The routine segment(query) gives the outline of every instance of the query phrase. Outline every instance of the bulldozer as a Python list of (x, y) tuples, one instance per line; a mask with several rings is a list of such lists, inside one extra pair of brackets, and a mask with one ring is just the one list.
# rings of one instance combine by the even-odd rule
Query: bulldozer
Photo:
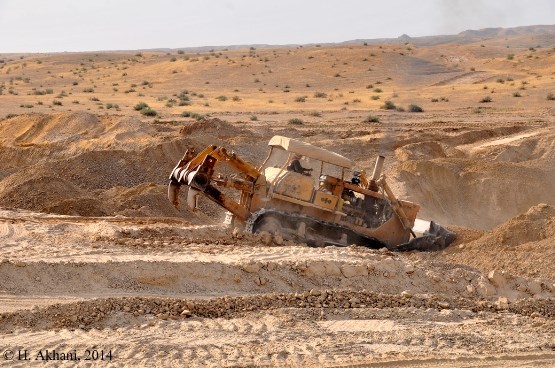
[[(179, 207), (179, 194), (182, 187), (187, 189), (186, 200), (188, 207), (198, 211), (199, 196), (205, 196), (226, 210), (226, 224), (253, 233), (265, 231), (286, 239), (317, 247), (358, 245), (375, 249), (386, 248), (393, 251), (426, 250), (438, 250), (447, 247), (455, 238), (455, 234), (432, 221), (416, 219), (420, 206), (413, 202), (397, 199), (382, 173), (385, 157), (378, 156), (371, 176), (355, 168), (353, 161), (337, 153), (294, 139), (279, 135), (270, 138), (268, 154), (259, 167), (246, 162), (233, 151), (222, 146), (210, 145), (198, 153), (190, 147), (169, 175), (168, 199), (174, 206)], [(223, 164), (227, 165), (226, 171), (232, 173), (225, 175), (215, 170)]]

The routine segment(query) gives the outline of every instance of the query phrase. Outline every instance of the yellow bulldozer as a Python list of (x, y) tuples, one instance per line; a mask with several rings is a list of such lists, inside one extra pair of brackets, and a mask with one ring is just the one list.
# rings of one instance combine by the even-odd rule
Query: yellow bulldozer
[[(179, 192), (182, 185), (187, 188), (187, 206), (197, 210), (199, 197), (203, 195), (227, 210), (226, 223), (252, 233), (264, 231), (280, 235), (285, 239), (306, 243), (311, 246), (338, 246), (359, 245), (376, 249), (385, 247), (391, 250), (403, 251), (412, 250), (435, 250), (445, 248), (455, 239), (455, 234), (433, 222), (416, 219), (420, 206), (412, 202), (397, 199), (382, 174), (384, 156), (378, 156), (372, 175), (368, 177), (364, 171), (354, 169), (354, 163), (342, 155), (285, 136), (273, 136), (269, 142), (269, 153), (259, 168), (243, 160), (234, 152), (220, 146), (210, 145), (196, 155), (195, 149), (189, 149), (171, 172), (167, 196), (174, 206), (179, 207)], [(234, 173), (226, 175), (215, 172), (219, 164), (227, 164)]]

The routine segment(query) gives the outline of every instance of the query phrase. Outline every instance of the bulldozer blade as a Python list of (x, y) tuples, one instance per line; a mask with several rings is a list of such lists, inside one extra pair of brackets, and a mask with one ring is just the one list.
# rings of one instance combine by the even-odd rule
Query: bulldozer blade
[(444, 249), (454, 241), (456, 237), (455, 233), (452, 232), (431, 220), (429, 228), (424, 232), (422, 236), (417, 237), (406, 243), (397, 246), (394, 250), (399, 251), (410, 251), (414, 250), (423, 251), (435, 251)]

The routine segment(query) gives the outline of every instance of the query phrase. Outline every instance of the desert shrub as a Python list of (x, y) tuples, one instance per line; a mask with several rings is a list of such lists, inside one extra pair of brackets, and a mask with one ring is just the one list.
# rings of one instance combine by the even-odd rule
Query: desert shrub
[(236, 102), (241, 101), (241, 98), (239, 96), (235, 96), (231, 99)]
[(306, 96), (300, 96), (294, 99), (296, 100), (293, 101), (298, 102), (305, 102), (306, 100)]
[(177, 60), (177, 58), (175, 57), (173, 57), (169, 60), (172, 62), (178, 61)]
[(315, 92), (314, 95), (315, 98), (326, 98), (327, 96), (327, 94), (323, 92)]
[(372, 100), (379, 100), (380, 98), (380, 96), (378, 95), (374, 95), (370, 97)]
[(410, 104), (408, 107), (408, 111), (411, 112), (423, 112), (423, 109), (419, 106), (414, 104)]
[(505, 83), (505, 80), (501, 78), (499, 78), (495, 81), (498, 83), (502, 83), (501, 84)]
[(216, 99), (223, 102), (224, 100), (225, 102), (228, 98), (226, 96), (221, 95), (220, 97), (219, 95)]
[(368, 89), (372, 89), (374, 87), (373, 84), (370, 84), (365, 87)]
[(490, 96), (486, 96), (479, 101), (482, 103), (487, 103), (492, 102), (492, 98)]
[(322, 116), (320, 112), (316, 111), (312, 111), (314, 112), (309, 112), (308, 115), (311, 116), (316, 117), (320, 117)]
[(382, 89), (378, 88), (376, 88), (373, 90), (375, 93), (379, 93), (383, 92)]
[(392, 101), (388, 100), (386, 101), (385, 101), (383, 105), (380, 107), (381, 109), (392, 110), (396, 109), (396, 106)]
[(92, 97), (88, 100), (95, 102), (97, 102), (101, 100), (96, 97)]
[(195, 113), (191, 113), (191, 117), (198, 121), (201, 120), (205, 119), (205, 116), (201, 114)]
[(380, 118), (378, 116), (372, 115), (370, 115), (364, 119), (363, 122), (370, 123), (378, 123), (380, 122)]
[(546, 97), (547, 100), (551, 100), (551, 101), (555, 100), (555, 94), (551, 93), (548, 93)]
[(178, 50), (177, 53), (181, 55), (184, 54), (184, 50)]
[(439, 100), (438, 98), (437, 98), (431, 98), (431, 102), (435, 103), (440, 101)]
[(91, 87), (87, 87), (83, 89), (83, 92), (88, 93), (93, 93), (94, 91), (95, 90)]
[(140, 110), (140, 113), (145, 116), (156, 116), (157, 114), (157, 112), (149, 107), (147, 106)]
[(256, 115), (252, 115), (248, 118), (252, 121), (257, 121), (258, 119)]
[(33, 95), (40, 95), (53, 94), (53, 90), (51, 89), (47, 89), (43, 90), (35, 90), (33, 91)]
[(508, 54), (507, 57), (508, 60), (513, 60), (514, 58), (514, 54)]
[(52, 104), (54, 105), (61, 106), (62, 106), (62, 102), (58, 100), (53, 100)]
[(288, 120), (288, 124), (293, 125), (303, 125), (304, 123), (305, 122), (301, 119), (297, 118), (293, 118)]
[(148, 104), (147, 104), (143, 102), (140, 102), (134, 106), (134, 110), (139, 111), (140, 111), (146, 108), (149, 108)]
[(512, 96), (515, 97), (521, 97), (521, 96), (520, 92), (517, 91), (513, 93)]

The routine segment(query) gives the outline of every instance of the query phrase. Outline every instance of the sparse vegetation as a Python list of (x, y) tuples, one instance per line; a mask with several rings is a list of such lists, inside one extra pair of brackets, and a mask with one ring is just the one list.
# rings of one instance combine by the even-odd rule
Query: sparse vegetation
[(62, 106), (62, 102), (58, 100), (53, 100), (52, 104), (54, 105), (61, 106)]
[(380, 122), (380, 118), (378, 116), (374, 115), (370, 115), (364, 119), (363, 122), (370, 123), (378, 123)]
[(303, 125), (304, 123), (304, 121), (302, 119), (298, 118), (293, 118), (288, 120), (288, 124), (293, 125)]
[(221, 95), (216, 98), (216, 99), (223, 102), (224, 101), (225, 101), (229, 98), (225, 97), (227, 96)]
[(252, 115), (248, 118), (252, 121), (258, 121), (258, 119), (256, 115)]
[(148, 106), (140, 110), (140, 112), (142, 115), (151, 117), (153, 116), (157, 116), (157, 112)]
[(48, 88), (44, 90), (35, 90), (33, 91), (33, 95), (40, 95), (53, 94), (53, 89)]
[(487, 103), (492, 102), (492, 98), (490, 96), (486, 96), (479, 101), (482, 103)]
[(87, 87), (83, 89), (83, 92), (88, 93), (92, 93), (94, 92), (94, 88), (90, 87)]
[(139, 111), (145, 108), (146, 108), (150, 107), (144, 102), (140, 102), (134, 106), (134, 110)]
[(555, 94), (552, 93), (548, 93), (546, 97), (546, 99), (551, 101), (555, 101)]
[(181, 113), (182, 118), (183, 117), (190, 117), (198, 121), (201, 120), (205, 119), (207, 117), (204, 115), (193, 112), (185, 111)]
[(379, 100), (380, 98), (380, 96), (378, 95), (374, 95), (370, 97), (372, 100)]
[(423, 112), (423, 109), (418, 105), (414, 104), (410, 104), (408, 107), (408, 112)]
[(517, 91), (513, 93), (512, 96), (515, 97), (522, 97), (520, 93), (520, 92)]
[(302, 103), (306, 101), (307, 96), (298, 96), (300, 97), (296, 97), (294, 101), (297, 102), (298, 102)]
[(315, 92), (314, 95), (315, 98), (327, 98), (327, 94), (323, 92)]
[(379, 108), (387, 110), (395, 110), (397, 108), (395, 104), (392, 101), (388, 100), (384, 102), (384, 104)]
[(508, 60), (513, 60), (514, 58), (514, 54), (508, 54), (507, 57)]

